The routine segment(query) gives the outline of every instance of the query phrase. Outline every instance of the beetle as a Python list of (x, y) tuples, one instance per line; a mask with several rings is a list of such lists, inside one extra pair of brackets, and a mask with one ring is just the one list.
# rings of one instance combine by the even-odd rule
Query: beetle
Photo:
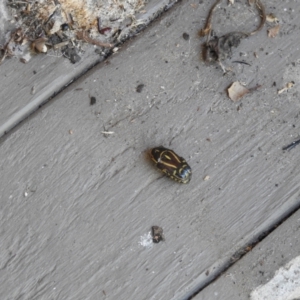
[(162, 146), (151, 149), (150, 156), (155, 163), (156, 167), (172, 179), (181, 183), (187, 183), (191, 180), (192, 172), (191, 167), (187, 163), (184, 158), (179, 156), (172, 150), (166, 148)]

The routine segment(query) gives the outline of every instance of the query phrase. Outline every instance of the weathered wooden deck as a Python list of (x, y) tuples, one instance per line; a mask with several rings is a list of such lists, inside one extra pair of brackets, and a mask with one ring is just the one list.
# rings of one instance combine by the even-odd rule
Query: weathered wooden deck
[[(236, 73), (224, 76), (219, 67), (204, 64), (199, 58), (201, 42), (196, 33), (203, 26), (210, 4), (188, 0), (180, 2), (154, 22), (136, 38), (123, 45), (119, 52), (78, 78), (87, 69), (101, 60), (91, 49), (77, 66), (62, 58), (41, 56), (26, 65), (9, 59), (0, 66), (2, 80), (0, 130), (1, 175), (1, 278), (0, 285), (3, 299), (187, 299), (197, 291), (202, 290), (194, 299), (247, 299), (252, 290), (271, 279), (277, 269), (299, 254), (299, 228), (299, 213), (288, 219), (239, 261), (239, 255), (248, 251), (250, 246), (300, 206), (299, 147), (285, 153), (281, 148), (299, 138), (299, 96), (300, 60), (299, 43), (300, 9), (296, 2), (278, 0), (265, 3), (267, 13), (274, 13), (280, 21), (281, 31), (277, 38), (267, 38), (267, 25), (256, 35), (244, 41), (234, 53), (232, 60), (246, 60), (251, 66), (231, 63)], [(176, 183), (157, 172), (147, 155), (149, 149), (161, 145), (173, 149), (187, 160), (193, 170), (192, 181), (186, 185)], [(234, 104), (227, 96), (225, 89), (236, 79), (250, 86), (263, 85), (260, 89)], [(216, 19), (217, 27), (223, 33), (252, 25), (242, 12), (236, 15), (234, 23), (227, 19), (229, 9)], [(143, 245), (153, 224), (162, 226), (165, 236), (165, 242)], [(297, 83), (289, 92), (278, 95), (276, 91), (290, 81)], [(276, 251), (274, 264), (259, 264), (260, 256), (267, 258)], [(48, 99), (75, 78), (74, 82), (50, 100)], [(283, 242), (282, 235), (293, 241), (295, 248)], [(139, 84), (145, 85), (140, 93), (135, 90)], [(96, 105), (90, 105), (91, 96), (96, 97)], [(213, 282), (214, 278), (225, 270), (225, 274)], [(183, 33), (189, 34), (189, 41), (183, 38)], [(231, 269), (225, 269), (235, 262)]]

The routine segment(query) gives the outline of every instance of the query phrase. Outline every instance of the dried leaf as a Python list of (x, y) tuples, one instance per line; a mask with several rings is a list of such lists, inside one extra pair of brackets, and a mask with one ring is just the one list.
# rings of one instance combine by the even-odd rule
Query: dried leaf
[(45, 44), (46, 40), (47, 42), (47, 38), (41, 37), (43, 38), (39, 38), (35, 40), (32, 44), (32, 49), (35, 50), (40, 53), (46, 53), (47, 51), (48, 50), (46, 45)]
[(270, 14), (266, 15), (266, 21), (272, 23), (278, 23), (279, 21), (277, 17), (273, 14)]
[(54, 34), (59, 31), (61, 30), (61, 25), (63, 24), (62, 20), (56, 19), (50, 31), (49, 32), (50, 35)]
[(278, 35), (280, 27), (279, 23), (278, 25), (277, 25), (273, 27), (268, 30), (268, 37), (274, 38), (275, 37)]
[(245, 94), (249, 93), (249, 90), (242, 85), (237, 81), (233, 83), (232, 84), (228, 89), (228, 95), (231, 100), (235, 102), (239, 101)]

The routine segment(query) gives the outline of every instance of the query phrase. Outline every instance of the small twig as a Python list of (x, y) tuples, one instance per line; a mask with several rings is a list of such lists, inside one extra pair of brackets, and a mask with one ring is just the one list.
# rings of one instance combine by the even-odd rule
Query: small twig
[(264, 25), (266, 20), (266, 16), (265, 9), (263, 5), (260, 0), (256, 0), (255, 3), (256, 6), (260, 13), (261, 21), (259, 25), (256, 30), (255, 30), (248, 35), (253, 35), (257, 33), (257, 32), (261, 30)]
[(300, 139), (298, 140), (297, 140), (293, 142), (287, 146), (283, 147), (282, 150), (288, 150), (288, 151), (292, 149), (298, 145), (300, 144)]
[(31, 2), (21, 1), (14, 1), (14, 3), (21, 4), (31, 4)]
[(101, 33), (101, 28), (102, 22), (100, 17), (98, 17), (97, 22), (97, 28), (99, 33)]
[(86, 31), (80, 31), (82, 32), (77, 32), (77, 38), (85, 41), (90, 44), (96, 45), (97, 46), (109, 48), (113, 47), (113, 44), (104, 43), (95, 39), (90, 38), (86, 33)]
[(201, 29), (199, 33), (201, 37), (202, 36), (208, 35), (208, 37), (207, 41), (211, 40), (210, 39), (211, 27), (212, 27), (211, 22), (212, 24), (212, 18), (214, 11), (216, 7), (221, 1), (222, 0), (217, 0), (210, 10), (204, 29)]
[(69, 40), (67, 41), (66, 41), (53, 45), (53, 49), (56, 50), (69, 44)]
[[(201, 37), (207, 35), (207, 43), (208, 43), (211, 37), (212, 24), (212, 20), (213, 14), (217, 6), (221, 1), (222, 0), (216, 0), (216, 1), (210, 10), (208, 15), (204, 29), (201, 29), (199, 33)], [(255, 5), (260, 13), (261, 21), (258, 27), (253, 31), (249, 33), (245, 33), (248, 35), (253, 35), (262, 29), (263, 25), (265, 24), (266, 18), (265, 8), (264, 7), (260, 0), (255, 0)]]
[(233, 61), (233, 63), (237, 63), (244, 64), (250, 66), (252, 65), (244, 61)]

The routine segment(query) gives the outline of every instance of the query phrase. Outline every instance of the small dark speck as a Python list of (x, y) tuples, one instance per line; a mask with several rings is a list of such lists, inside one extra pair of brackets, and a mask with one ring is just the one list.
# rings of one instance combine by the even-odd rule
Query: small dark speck
[(62, 31), (66, 31), (69, 30), (69, 25), (66, 23), (65, 23), (61, 25), (61, 29)]
[(189, 40), (190, 37), (189, 34), (185, 33), (184, 32), (182, 36), (184, 40)]
[(165, 63), (168, 63), (167, 59), (166, 61), (165, 59)]
[(36, 74), (38, 72), (34, 70), (33, 69), (33, 74)]
[(144, 87), (144, 84), (139, 84), (136, 88), (136, 92), (141, 93)]
[(276, 82), (274, 81), (272, 85), (272, 86), (276, 87)]
[(96, 98), (92, 96), (91, 98), (90, 96), (90, 105), (94, 105), (96, 102)]
[(293, 123), (292, 127), (295, 128), (296, 127)]
[(275, 187), (278, 187), (278, 184), (275, 184)]

